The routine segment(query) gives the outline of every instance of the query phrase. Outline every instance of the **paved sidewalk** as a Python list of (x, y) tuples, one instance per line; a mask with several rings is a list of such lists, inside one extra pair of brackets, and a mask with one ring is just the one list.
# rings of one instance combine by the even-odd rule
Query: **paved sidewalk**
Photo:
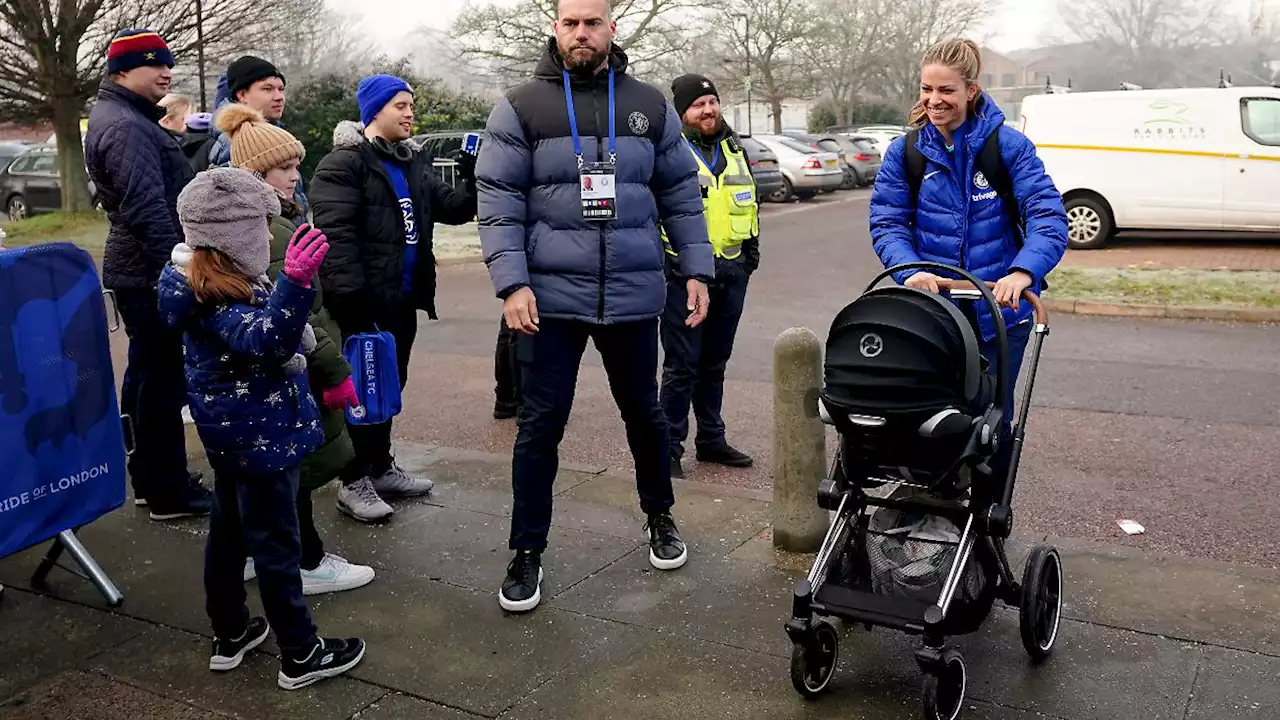
[(1126, 235), (1114, 240), (1107, 248), (1099, 250), (1070, 250), (1061, 263), (1061, 267), (1139, 269), (1186, 269), (1252, 271), (1280, 271), (1280, 240), (1242, 237), (1194, 239)]
[[(42, 548), (0, 560), (0, 581), (10, 587), (0, 607), (0, 717), (6, 720), (282, 718), (387, 720), (666, 718), (786, 718), (892, 720), (918, 718), (919, 675), (911, 655), (917, 641), (889, 632), (847, 631), (832, 692), (816, 702), (800, 700), (788, 682), (789, 643), (782, 629), (792, 583), (807, 559), (775, 555), (769, 540), (767, 495), (680, 482), (678, 518), (695, 554), (686, 568), (670, 575), (648, 568), (632, 479), (568, 468), (561, 471), (542, 608), (526, 616), (506, 616), (495, 599), (508, 559), (509, 462), (503, 457), (401, 445), (401, 463), (436, 478), (437, 491), (425, 501), (399, 503), (391, 524), (361, 527), (336, 514), (333, 488), (321, 492), (317, 514), (330, 550), (379, 568), (375, 583), (356, 591), (310, 599), (321, 631), (367, 637), (369, 654), (351, 676), (290, 694), (276, 688), (272, 643), (227, 675), (206, 671), (208, 644), (201, 586), (203, 522), (156, 525), (130, 504), (79, 534), (126, 595), (124, 607), (110, 613), (89, 583), (55, 570), (47, 596), (31, 592), (28, 579)], [(1144, 556), (1133, 551), (1057, 541), (1065, 556), (1068, 608), (1056, 656), (1039, 670), (1029, 666), (1018, 641), (1016, 614), (1001, 609), (978, 635), (960, 639), (971, 673), (966, 719), (1013, 720), (1042, 717), (1152, 720), (1274, 718), (1280, 715), (1280, 574), (1246, 567)], [(1030, 537), (1012, 546), (1019, 567)]]

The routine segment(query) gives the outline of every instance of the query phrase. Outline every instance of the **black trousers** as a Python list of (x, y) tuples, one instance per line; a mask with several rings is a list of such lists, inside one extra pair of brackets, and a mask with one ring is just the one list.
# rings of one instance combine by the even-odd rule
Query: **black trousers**
[[(348, 432), (355, 450), (355, 458), (338, 476), (345, 485), (351, 485), (366, 477), (379, 477), (392, 468), (392, 421), (376, 425), (356, 425), (348, 423)], [(406, 307), (393, 312), (382, 322), (378, 322), (378, 328), (392, 334), (396, 343), (398, 371), (401, 391), (406, 387), (410, 355), (417, 332), (417, 313), (412, 307)], [(344, 328), (344, 345), (348, 336)]]
[(664, 353), (661, 400), (670, 430), (671, 454), (677, 458), (682, 456), (689, 429), (688, 418), (691, 404), (697, 425), (696, 445), (700, 448), (716, 449), (726, 444), (726, 431), (722, 416), (725, 374), (733, 349), (736, 333), (744, 308), (749, 278), (741, 262), (723, 262), (718, 265), (716, 280), (709, 286), (710, 303), (706, 320), (696, 328), (687, 328), (687, 287), (684, 279), (674, 277), (668, 281), (666, 306), (662, 320), (661, 335)]
[(157, 294), (150, 290), (116, 290), (116, 298), (129, 342), (128, 357), (120, 398), (121, 413), (132, 420), (134, 451), (127, 464), (135, 495), (158, 505), (184, 501), (190, 490), (185, 443), (185, 430), (181, 412), (187, 401), (182, 335), (170, 328), (160, 315)]
[(642, 511), (649, 515), (667, 512), (674, 504), (669, 464), (667, 423), (657, 399), (658, 320), (602, 325), (577, 321), (542, 318), (538, 334), (518, 336), (517, 348), (522, 374), (524, 402), (513, 455), (513, 508), (510, 548), (544, 550), (551, 523), (553, 485), (558, 469), (558, 448), (572, 409), (580, 364), (588, 340), (592, 340), (602, 357), (610, 388), (625, 424), (627, 438), (636, 469), (636, 483)]
[(325, 558), (325, 550), (314, 521), (312, 494), (313, 490), (299, 488), (296, 498), (296, 505), (299, 528), (300, 542), (300, 567), (305, 570), (315, 570)]
[(314, 646), (316, 642), (316, 628), (304, 598), (299, 570), (300, 544), (298, 521), (295, 504), (299, 485), (299, 468), (263, 476), (248, 476), (234, 468), (215, 468), (215, 489), (206, 549), (204, 578), (207, 611), (216, 637), (230, 639), (242, 634), (249, 619), (243, 574), (246, 557), (254, 558), (261, 598), (266, 617), (277, 637), (281, 650), (292, 654)]

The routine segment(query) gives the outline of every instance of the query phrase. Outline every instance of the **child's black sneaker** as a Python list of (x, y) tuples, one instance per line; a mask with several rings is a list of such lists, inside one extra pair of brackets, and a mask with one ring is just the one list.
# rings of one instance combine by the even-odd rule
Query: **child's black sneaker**
[(267, 621), (261, 617), (255, 617), (249, 621), (244, 632), (236, 639), (225, 639), (215, 638), (209, 665), (210, 670), (221, 672), (229, 671), (238, 667), (247, 653), (262, 644), (267, 638), (270, 632), (270, 628)]
[(326, 679), (338, 676), (350, 670), (362, 660), (366, 647), (365, 642), (357, 638), (341, 639), (321, 638), (316, 645), (304, 656), (300, 658), (282, 654), (281, 669), (278, 675), (278, 686), (286, 690), (296, 690)]

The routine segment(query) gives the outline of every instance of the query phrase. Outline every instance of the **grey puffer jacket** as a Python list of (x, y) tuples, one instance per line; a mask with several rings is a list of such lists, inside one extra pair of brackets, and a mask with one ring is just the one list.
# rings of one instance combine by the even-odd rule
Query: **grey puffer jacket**
[[(680, 119), (660, 91), (627, 75), (627, 56), (615, 46), (608, 62), (615, 74), (617, 161), (616, 169), (617, 219), (605, 223), (582, 219), (580, 180), (564, 96), (563, 67), (552, 38), (533, 78), (510, 91), (491, 113), (476, 168), (481, 245), (496, 294), (502, 298), (527, 285), (535, 292), (539, 316), (607, 324), (653, 319), (661, 315), (665, 302), (664, 249), (659, 227), (661, 221), (677, 254), (680, 276), (710, 280), (714, 273), (713, 253), (707, 234), (695, 161), (683, 139)], [(574, 76), (571, 85), (585, 162), (608, 161), (608, 72), (604, 69), (591, 78)]]

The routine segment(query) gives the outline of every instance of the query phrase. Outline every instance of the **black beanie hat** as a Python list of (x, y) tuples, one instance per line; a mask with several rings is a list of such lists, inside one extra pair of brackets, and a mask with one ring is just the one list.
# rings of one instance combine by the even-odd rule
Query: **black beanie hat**
[(705, 76), (694, 74), (688, 74), (673, 80), (671, 87), (674, 98), (674, 105), (678, 114), (682, 117), (691, 105), (700, 98), (707, 95), (713, 95), (719, 100), (719, 94), (711, 80)]
[(284, 83), (284, 77), (272, 63), (257, 57), (247, 55), (239, 58), (232, 62), (227, 70), (227, 81), (232, 101), (234, 101), (237, 93), (250, 87), (257, 81), (277, 76)]

